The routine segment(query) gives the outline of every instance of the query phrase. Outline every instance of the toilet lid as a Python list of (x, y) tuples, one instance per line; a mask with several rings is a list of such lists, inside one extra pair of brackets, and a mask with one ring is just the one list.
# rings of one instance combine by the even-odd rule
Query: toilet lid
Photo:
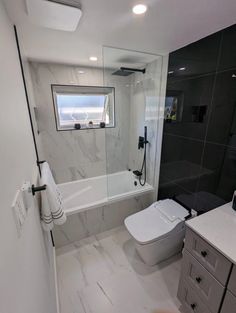
[(189, 212), (182, 206), (173, 200), (169, 199), (164, 199), (166, 200), (161, 200), (155, 203), (156, 207), (158, 207), (161, 212), (172, 222), (178, 219), (183, 220), (185, 220), (185, 217), (189, 215)]
[[(173, 232), (175, 231), (177, 232), (181, 229), (184, 218), (183, 217), (184, 214), (188, 215), (188, 211), (181, 206), (175, 206), (177, 203), (172, 200), (168, 199), (167, 203), (163, 204), (166, 200), (156, 202), (146, 209), (143, 210), (126, 218), (125, 221), (125, 225), (130, 234), (141, 244), (146, 244), (158, 240), (162, 239), (168, 236), (171, 231)], [(177, 217), (178, 213), (174, 213), (175, 209), (184, 210), (181, 215), (181, 217)], [(166, 214), (163, 213), (165, 208), (169, 207), (169, 206), (174, 203), (173, 210), (167, 210)]]

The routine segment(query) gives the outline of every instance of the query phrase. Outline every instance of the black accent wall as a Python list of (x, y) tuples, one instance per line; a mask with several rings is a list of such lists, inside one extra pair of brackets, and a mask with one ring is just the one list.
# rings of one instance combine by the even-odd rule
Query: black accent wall
[(195, 209), (202, 212), (212, 209), (231, 200), (233, 192), (236, 188), (236, 25), (232, 26), (178, 50), (170, 54), (168, 72), (165, 112), (159, 191), (159, 199), (168, 198), (174, 198), (186, 207)]

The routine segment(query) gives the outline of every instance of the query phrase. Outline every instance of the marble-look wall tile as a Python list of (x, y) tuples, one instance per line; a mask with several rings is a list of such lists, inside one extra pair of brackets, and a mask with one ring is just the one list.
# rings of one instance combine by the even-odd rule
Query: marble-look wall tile
[(102, 175), (106, 173), (105, 130), (64, 131), (58, 132), (56, 128), (51, 88), (51, 84), (64, 84), (103, 86), (103, 75), (101, 69), (91, 68), (83, 69), (85, 73), (83, 75), (79, 74), (80, 67), (58, 64), (52, 64), (31, 62), (30, 65), (35, 97), (38, 129), (43, 148), (43, 155), (39, 155), (41, 159), (46, 159), (49, 163), (51, 167), (57, 183), (61, 183), (94, 176)]
[[(53, 171), (57, 183), (61, 183), (106, 174), (128, 169), (128, 157), (129, 152), (127, 148), (129, 144), (129, 116), (130, 98), (129, 79), (106, 75), (105, 81), (103, 81), (103, 69), (83, 68), (84, 74), (79, 74), (80, 67), (60, 64), (53, 64), (30, 62), (31, 75), (34, 89), (37, 118), (37, 127), (39, 131), (39, 139), (43, 147), (40, 158), (48, 161)], [(77, 131), (65, 131), (58, 132), (56, 128), (51, 89), (51, 84), (81, 85), (100, 86), (106, 85), (111, 87), (115, 87), (115, 128)]]
[(133, 79), (131, 85), (131, 97), (130, 120), (130, 130), (129, 163), (129, 167), (132, 169), (140, 169), (142, 164), (144, 151), (144, 149), (138, 150), (138, 138), (144, 134), (144, 126), (147, 126), (147, 132), (149, 144), (147, 146), (147, 154), (146, 158), (147, 168), (147, 182), (157, 188), (155, 185), (155, 176), (159, 174), (159, 170), (156, 166), (156, 157), (157, 147), (162, 145), (157, 141), (158, 137), (160, 117), (161, 113), (159, 109), (161, 98), (160, 94), (162, 74), (162, 58), (158, 58), (157, 60), (147, 65), (145, 74), (137, 73), (133, 75)]
[[(31, 62), (30, 67), (36, 105), (37, 127), (39, 131), (39, 136), (42, 146), (40, 158), (48, 161), (51, 167), (56, 181), (60, 183), (122, 171), (128, 169), (141, 169), (143, 150), (138, 150), (138, 137), (143, 135), (144, 124), (148, 126), (147, 171), (147, 182), (156, 188), (155, 179), (159, 174), (159, 170), (156, 166), (157, 151), (160, 126), (160, 92), (162, 68), (162, 60), (161, 57), (147, 66), (145, 75), (136, 74), (126, 77), (111, 76), (111, 70), (105, 70), (104, 75), (104, 81), (102, 69), (83, 68), (85, 74), (81, 75), (77, 72), (82, 68), (75, 66)], [(54, 112), (50, 84), (62, 84), (91, 85), (105, 85), (115, 87), (115, 127), (107, 129), (60, 132), (56, 131)], [(105, 206), (69, 216), (65, 226), (55, 227), (54, 234), (56, 246), (62, 246), (123, 224), (125, 218), (129, 215), (145, 208), (154, 201), (156, 197), (153, 193), (110, 204)]]
[(104, 72), (104, 85), (115, 87), (115, 128), (106, 128), (106, 150), (107, 174), (109, 174), (121, 171), (128, 169), (129, 152), (129, 148), (130, 115), (130, 77), (116, 76), (112, 75), (113, 70), (106, 69)]
[(97, 208), (78, 213), (68, 216), (67, 221), (64, 225), (56, 226), (53, 231), (55, 242), (56, 247), (60, 247), (74, 242), (92, 235), (94, 235), (124, 224), (124, 219), (128, 216), (145, 208), (150, 205), (153, 201), (153, 197), (152, 193), (120, 201)]
[[(147, 151), (147, 172), (148, 182), (153, 185), (156, 161), (156, 151), (158, 128), (162, 57), (147, 65), (145, 75), (137, 73), (127, 77), (112, 76), (112, 71), (108, 69), (103, 73), (102, 69), (83, 68), (84, 74), (79, 74), (80, 67), (60, 64), (52, 64), (31, 62), (30, 67), (35, 99), (37, 123), (37, 127), (39, 131), (38, 141), (41, 143), (40, 158), (48, 161), (53, 171), (56, 181), (60, 183), (117, 172), (128, 169), (140, 169), (142, 163), (143, 151), (137, 149), (138, 137), (143, 134), (143, 127), (147, 124), (149, 145)], [(51, 89), (51, 84), (62, 84), (91, 85), (105, 85), (115, 87), (115, 127), (106, 129), (58, 132), (56, 128)]]

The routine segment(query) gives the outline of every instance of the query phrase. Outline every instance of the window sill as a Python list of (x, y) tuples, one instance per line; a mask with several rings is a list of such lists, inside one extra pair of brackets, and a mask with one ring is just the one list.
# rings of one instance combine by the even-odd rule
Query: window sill
[(110, 128), (115, 128), (115, 125), (111, 125), (113, 126), (99, 127), (101, 126), (85, 127), (81, 127), (80, 129), (72, 128), (73, 127), (69, 128), (60, 128), (56, 130), (59, 131), (76, 131), (91, 130), (102, 130)]

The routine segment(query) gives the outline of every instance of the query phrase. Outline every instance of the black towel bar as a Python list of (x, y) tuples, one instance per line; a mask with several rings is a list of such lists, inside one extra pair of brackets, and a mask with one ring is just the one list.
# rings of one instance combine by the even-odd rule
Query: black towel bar
[(45, 160), (40, 161), (36, 160), (38, 161), (36, 162), (38, 166), (41, 164), (45, 163), (47, 161)]
[(41, 191), (46, 190), (46, 185), (44, 185), (36, 187), (35, 187), (33, 184), (31, 188), (32, 192), (33, 196), (34, 196), (36, 192), (40, 192)]

